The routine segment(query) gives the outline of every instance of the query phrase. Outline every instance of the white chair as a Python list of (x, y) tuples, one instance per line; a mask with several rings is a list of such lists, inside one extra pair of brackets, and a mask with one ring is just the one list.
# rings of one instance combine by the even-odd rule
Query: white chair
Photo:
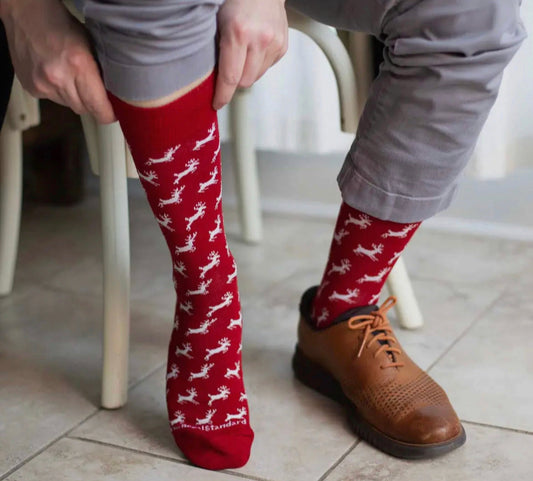
[[(130, 254), (127, 193), (127, 177), (138, 177), (118, 124), (99, 125), (90, 116), (81, 116), (88, 148), (92, 170), (100, 176), (102, 217), (104, 280), (104, 317), (102, 395), (102, 407), (111, 409), (121, 407), (127, 401), (129, 332)], [(19, 83), (15, 81), (5, 123), (0, 135), (0, 295), (7, 295), (12, 291), (19, 234), (22, 182), (22, 131), (39, 123), (38, 102), (23, 91)], [(249, 242), (259, 242), (261, 238), (261, 219), (257, 170), (252, 131), (248, 121), (247, 108), (249, 94), (248, 90), (239, 90), (230, 106), (236, 167), (236, 178), (243, 239)], [(323, 50), (331, 65), (338, 83), (341, 117), (341, 126), (344, 131), (355, 132), (358, 117), (356, 81), (350, 57), (344, 45), (334, 31), (301, 15), (290, 12), (290, 26), (308, 35)], [(398, 296), (397, 313), (402, 326), (411, 329), (421, 326), (423, 321), (403, 262), (401, 258), (389, 276), (388, 287), (391, 293)]]

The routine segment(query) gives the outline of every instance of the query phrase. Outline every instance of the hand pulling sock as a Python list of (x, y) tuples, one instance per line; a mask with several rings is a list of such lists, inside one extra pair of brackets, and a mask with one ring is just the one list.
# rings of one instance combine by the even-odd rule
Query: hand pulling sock
[(340, 209), (331, 246), (328, 260), (319, 289), (313, 303), (312, 317), (317, 328), (326, 328), (342, 313), (353, 308), (377, 303), (384, 284), (394, 265), (420, 224), (418, 223), (403, 224), (377, 219), (349, 206), (343, 202)]
[(110, 99), (129, 146), (150, 205), (166, 241), (172, 257), (174, 283), (177, 297), (174, 324), (168, 352), (167, 385), (167, 404), (171, 430), (177, 444), (191, 462), (202, 467), (214, 470), (239, 467), (247, 463), (254, 435), (249, 422), (249, 410), (244, 387), (241, 357), (242, 321), (237, 283), (237, 269), (225, 237), (221, 200), (221, 177), (220, 146), (216, 111), (211, 108), (214, 86), (213, 73), (204, 82), (182, 97), (163, 106), (151, 108), (132, 106), (109, 93)]

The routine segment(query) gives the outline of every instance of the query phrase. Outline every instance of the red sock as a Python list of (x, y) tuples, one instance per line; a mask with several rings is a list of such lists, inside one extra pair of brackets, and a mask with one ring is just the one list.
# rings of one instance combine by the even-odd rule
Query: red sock
[(254, 434), (249, 424), (249, 413), (243, 382), (241, 355), (242, 323), (234, 259), (227, 245), (222, 217), (220, 147), (216, 112), (211, 107), (215, 75), (211, 75), (207, 80), (186, 95), (162, 107), (142, 108), (131, 106), (110, 94), (115, 112), (129, 145), (150, 204), (166, 240), (172, 257), (174, 282), (177, 296), (175, 322), (168, 351), (167, 404), (172, 432), (178, 445), (192, 463), (208, 469), (238, 468), (247, 462)]
[(342, 203), (338, 217), (332, 242), (328, 261), (322, 280), (313, 304), (312, 316), (318, 327), (327, 327), (341, 314), (351, 308), (377, 303), (381, 291), (391, 269), (418, 227), (421, 223), (403, 224), (377, 219)]

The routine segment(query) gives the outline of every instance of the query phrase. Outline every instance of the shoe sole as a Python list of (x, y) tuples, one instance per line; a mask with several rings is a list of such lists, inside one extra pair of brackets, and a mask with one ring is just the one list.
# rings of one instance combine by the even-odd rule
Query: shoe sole
[(339, 403), (345, 407), (350, 425), (357, 436), (384, 452), (398, 458), (407, 459), (425, 459), (437, 457), (445, 454), (462, 446), (466, 440), (466, 433), (461, 425), (461, 434), (445, 442), (432, 444), (410, 444), (391, 438), (370, 424), (358, 413), (358, 409), (345, 395), (338, 381), (328, 372), (318, 364), (306, 357), (297, 345), (292, 361), (292, 366), (296, 378), (306, 386)]

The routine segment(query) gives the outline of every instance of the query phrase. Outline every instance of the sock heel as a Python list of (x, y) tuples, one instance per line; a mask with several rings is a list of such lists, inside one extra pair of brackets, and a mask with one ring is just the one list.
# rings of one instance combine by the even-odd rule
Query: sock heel
[(301, 350), (297, 345), (292, 360), (292, 367), (296, 378), (305, 385), (310, 388), (331, 399), (343, 404), (345, 403), (347, 399), (342, 390), (339, 383), (322, 367), (308, 358)]

